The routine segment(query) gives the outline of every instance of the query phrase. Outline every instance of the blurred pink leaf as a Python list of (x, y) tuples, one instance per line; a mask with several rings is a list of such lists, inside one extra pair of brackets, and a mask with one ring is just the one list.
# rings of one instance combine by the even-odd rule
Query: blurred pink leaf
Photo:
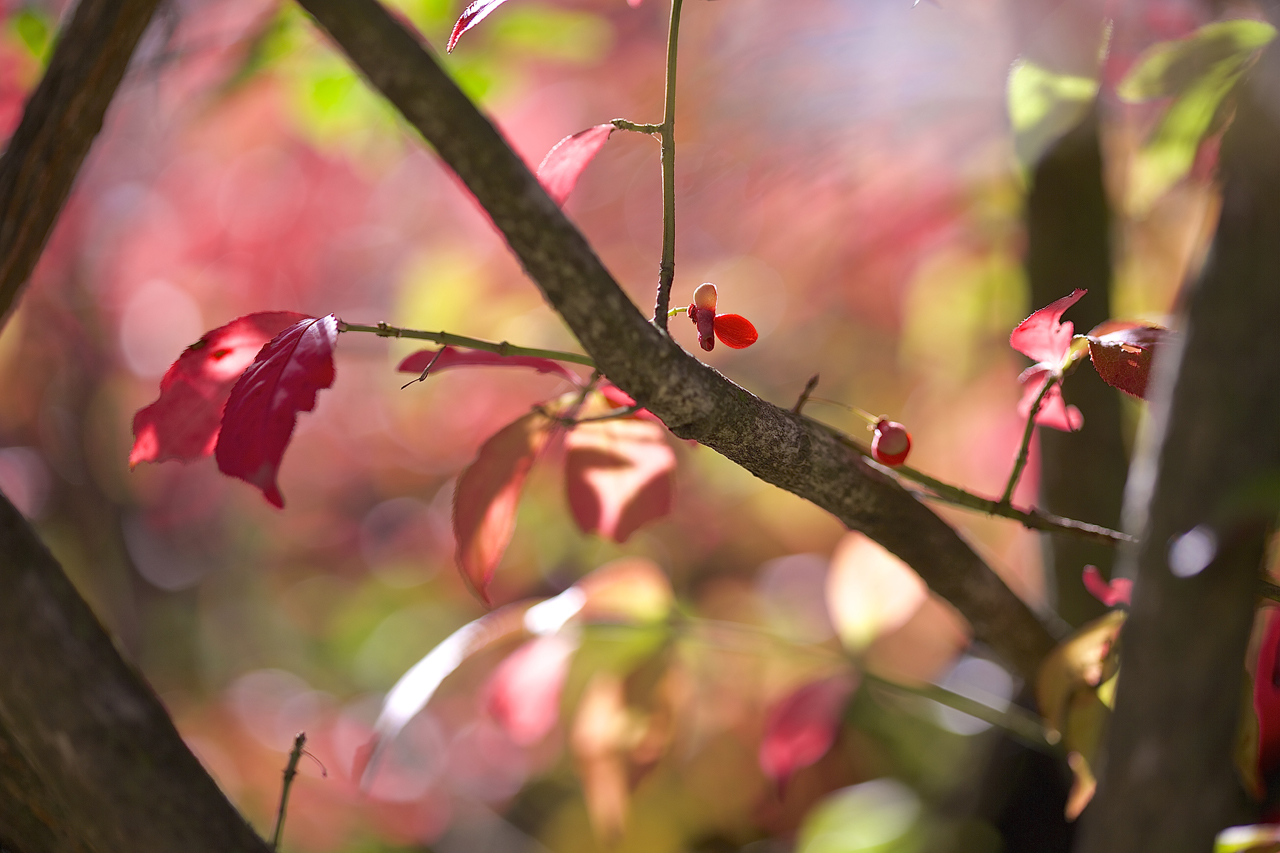
[(1082, 577), (1083, 583), (1087, 591), (1107, 607), (1114, 607), (1119, 604), (1127, 605), (1131, 604), (1131, 596), (1133, 583), (1131, 579), (1117, 578), (1108, 583), (1102, 576), (1096, 566), (1089, 565), (1083, 570)]
[(1169, 340), (1173, 332), (1157, 325), (1137, 322), (1108, 321), (1092, 330), (1088, 336), (1090, 357), (1099, 375), (1110, 385), (1137, 397), (1145, 398), (1151, 366), (1157, 350)]
[(918, 575), (901, 560), (862, 533), (850, 532), (843, 537), (833, 553), (826, 583), (826, 596), (829, 615), (844, 645), (854, 652), (862, 652), (881, 636), (902, 628), (928, 599), (927, 587)]
[(537, 456), (547, 442), (552, 423), (545, 415), (532, 412), (505, 427), (485, 442), (474, 461), (460, 476), (455, 490), (453, 510), (453, 526), (457, 544), (457, 560), (464, 579), (472, 590), (486, 605), (490, 604), (488, 586), (513, 534), (519, 500), (525, 480)]
[(400, 372), (419, 374), (430, 365), (432, 374), (448, 369), (460, 367), (479, 367), (490, 366), (531, 368), (540, 373), (556, 375), (576, 384), (578, 377), (558, 362), (548, 358), (515, 355), (505, 356), (482, 350), (459, 349), (451, 346), (446, 346), (439, 350), (421, 350), (406, 357), (396, 368)]
[[(1037, 425), (1070, 432), (1079, 430), (1083, 424), (1083, 415), (1077, 407), (1066, 405), (1059, 382), (1054, 385), (1045, 396), (1036, 417)], [(1037, 364), (1026, 371), (1018, 378), (1023, 384), (1023, 395), (1016, 410), (1024, 418), (1030, 414), (1030, 410), (1053, 370)]]
[(473, 27), (486, 17), (506, 0), (476, 0), (465, 8), (453, 29), (447, 44), (447, 52), (452, 52), (461, 35)]
[(284, 452), (293, 434), (298, 414), (314, 408), (318, 391), (331, 386), (335, 376), (333, 354), (338, 334), (336, 316), (329, 315), (322, 318), (301, 320), (279, 334), (264, 346), (233, 387), (225, 408), (216, 453), (219, 469), (225, 474), (242, 479), (260, 488), (269, 502), (282, 509), (283, 501), (276, 479)]
[(308, 317), (294, 312), (261, 312), (243, 316), (208, 332), (181, 354), (161, 380), (159, 399), (136, 413), (133, 423), (135, 439), (129, 461), (131, 467), (141, 462), (157, 462), (172, 459), (188, 461), (212, 454), (217, 441), (224, 408), (233, 386), (263, 346), (282, 330)]
[(1086, 290), (1078, 288), (1068, 295), (1035, 312), (1015, 328), (1010, 337), (1010, 346), (1037, 362), (1053, 368), (1058, 368), (1069, 350), (1075, 327), (1070, 321), (1064, 323), (1060, 322), (1064, 312), (1086, 294)]
[(643, 557), (624, 557), (607, 564), (587, 574), (573, 586), (584, 595), (582, 619), (593, 622), (656, 622), (667, 618), (674, 603), (674, 595), (669, 578), (657, 564)]
[(562, 206), (574, 188), (582, 172), (603, 146), (615, 129), (613, 125), (606, 123), (589, 128), (562, 139), (547, 154), (537, 170), (538, 179), (548, 194), (558, 205)]
[(832, 746), (838, 733), (845, 706), (856, 684), (849, 675), (842, 674), (804, 685), (773, 706), (768, 713), (758, 756), (760, 768), (782, 790), (796, 771), (816, 763)]
[(665, 439), (665, 429), (657, 424), (640, 420), (613, 420), (577, 425), (566, 437), (565, 483), (569, 504), (579, 528), (586, 533), (598, 533), (622, 543), (645, 522), (664, 516), (670, 511), (672, 499), (672, 473), (676, 457)]
[(577, 641), (560, 633), (531, 640), (506, 657), (493, 672), (485, 688), (485, 706), (487, 711), (506, 732), (514, 743), (524, 746), (532, 745), (543, 739), (556, 726), (560, 713), (560, 700), (571, 657), (577, 647)]

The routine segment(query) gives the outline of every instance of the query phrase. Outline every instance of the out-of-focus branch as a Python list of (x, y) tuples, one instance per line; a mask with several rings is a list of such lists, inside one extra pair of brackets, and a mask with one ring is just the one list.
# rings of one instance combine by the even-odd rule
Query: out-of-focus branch
[(1280, 128), (1276, 110), (1280, 79), (1280, 52), (1268, 49), (1241, 92), (1234, 123), (1222, 146), (1223, 205), (1212, 253), (1184, 305), (1182, 342), (1156, 366), (1149, 425), (1136, 455), (1125, 512), (1131, 529), (1141, 529), (1133, 603), (1121, 644), (1121, 673), (1096, 800), (1086, 813), (1081, 848), (1088, 853), (1202, 853), (1213, 848), (1215, 834), (1242, 815), (1243, 794), (1231, 763), (1240, 712), (1245, 653), (1259, 594), (1259, 571), (1277, 508), (1244, 500), (1259, 478), (1280, 469), (1280, 341), (1274, 327), (1280, 308)]
[(641, 405), (658, 415), (676, 435), (704, 443), (759, 477), (831, 511), (849, 527), (865, 533), (912, 566), (933, 590), (959, 608), (979, 637), (1022, 675), (1031, 677), (1054, 641), (1040, 622), (954, 530), (887, 475), (874, 470), (830, 432), (793, 413), (763, 401), (689, 355), (636, 309), (582, 236), (546, 194), (518, 156), (419, 43), (374, 0), (299, 0), (359, 68), (439, 153), (479, 201), (552, 307), (561, 315), (600, 369)]
[(103, 123), (104, 116), (138, 42), (160, 0), (81, 0), (59, 39), (44, 76), (28, 100), (23, 116), (0, 162), (0, 318), (7, 318), (20, 290), (31, 275), (82, 164)]

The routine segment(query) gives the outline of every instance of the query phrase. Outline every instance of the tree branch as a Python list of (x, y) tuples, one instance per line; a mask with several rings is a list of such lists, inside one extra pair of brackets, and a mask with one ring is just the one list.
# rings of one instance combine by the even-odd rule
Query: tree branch
[(911, 565), (936, 593), (952, 602), (969, 621), (977, 635), (1023, 676), (1031, 677), (1053, 643), (1048, 631), (955, 531), (888, 476), (874, 470), (826, 430), (751, 394), (689, 355), (639, 313), (582, 236), (546, 194), (518, 156), (417, 41), (374, 0), (299, 0), (373, 84), (401, 111), (475, 195), (552, 307), (560, 314), (601, 370), (641, 405), (658, 415), (677, 436), (702, 442), (768, 482), (792, 492), (833, 513), (850, 528), (863, 532)]
[(59, 39), (44, 76), (29, 99), (22, 118), (0, 162), (0, 318), (7, 318), (20, 290), (30, 276), (94, 139), (101, 129), (105, 113), (133, 53), (160, 0), (81, 0)]

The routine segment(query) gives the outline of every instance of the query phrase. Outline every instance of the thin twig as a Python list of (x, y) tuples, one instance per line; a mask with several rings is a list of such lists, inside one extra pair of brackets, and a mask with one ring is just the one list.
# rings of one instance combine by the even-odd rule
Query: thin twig
[(806, 383), (797, 401), (791, 411), (796, 414), (800, 414), (804, 406), (809, 399), (812, 392), (817, 386), (819, 379), (819, 374), (815, 373)]
[(288, 799), (293, 781), (297, 774), (297, 767), (302, 755), (305, 751), (306, 732), (299, 732), (295, 738), (283, 776), (283, 786), (271, 846), (273, 851), (278, 851), (282, 836)]
[(561, 423), (567, 426), (575, 426), (586, 423), (593, 423), (628, 418), (640, 411), (644, 408), (638, 404), (616, 409), (608, 413), (596, 416), (572, 419), (568, 418), (560, 418)]
[(1033, 403), (1029, 411), (1018, 454), (1000, 502), (1004, 505), (1009, 505), (1015, 489), (1029, 458), (1029, 447), (1034, 432), (1035, 422), (1044, 401), (1050, 391), (1059, 381), (1059, 376), (1050, 376)]
[(435, 365), (445, 350), (443, 347), (435, 353), (421, 373), (420, 376), (402, 386), (401, 391), (407, 388), (412, 384), (425, 381), (428, 376), (430, 371)]
[(659, 279), (653, 322), (665, 332), (668, 327), (668, 312), (675, 267), (675, 142), (674, 131), (678, 41), (682, 0), (672, 0), (667, 49), (666, 83), (664, 117), (660, 128), (663, 189), (663, 237)]
[(585, 355), (553, 350), (517, 346), (505, 341), (498, 343), (445, 332), (434, 332), (400, 328), (381, 323), (374, 326), (355, 324), (338, 321), (339, 332), (362, 332), (375, 334), (381, 337), (418, 339), (445, 345), (458, 346), (495, 353), (504, 356), (531, 356), (578, 364), (594, 368), (594, 361)]
[(610, 123), (617, 129), (626, 131), (639, 133), (647, 135), (656, 135), (662, 132), (662, 124), (639, 124), (621, 118), (613, 119)]

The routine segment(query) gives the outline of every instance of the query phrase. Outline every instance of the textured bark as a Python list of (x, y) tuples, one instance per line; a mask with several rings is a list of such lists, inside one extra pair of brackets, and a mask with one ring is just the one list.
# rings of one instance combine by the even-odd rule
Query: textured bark
[(0, 318), (7, 317), (20, 290), (32, 272), (72, 186), (81, 165), (102, 126), (105, 113), (138, 43), (160, 0), (81, 0), (59, 39), (44, 76), (29, 99), (22, 118), (0, 162)]
[[(1125, 514), (1142, 534), (1132, 615), (1122, 637), (1120, 681), (1097, 797), (1086, 816), (1080, 849), (1092, 853), (1121, 852), (1208, 853), (1216, 832), (1238, 818), (1242, 796), (1231, 761), (1242, 691), (1244, 654), (1258, 597), (1260, 565), (1277, 506), (1247, 499), (1251, 490), (1280, 469), (1280, 353), (1280, 174), (1280, 52), (1269, 50), (1242, 91), (1234, 123), (1225, 137), (1222, 154), (1223, 208), (1209, 262), (1186, 300), (1183, 347), (1157, 369), (1155, 399), (1131, 476)], [(1170, 547), (1177, 537), (1200, 526), (1217, 536), (1216, 558), (1197, 575), (1177, 578), (1170, 570)]]
[(910, 564), (938, 594), (952, 602), (970, 622), (976, 634), (1020, 674), (1031, 675), (1053, 641), (1033, 614), (949, 526), (826, 429), (756, 397), (692, 357), (640, 314), (585, 241), (491, 124), (458, 89), (427, 51), (374, 0), (299, 0), (369, 80), (434, 147), (478, 199), (528, 273), (606, 375), (661, 418), (677, 436), (702, 442), (761, 478), (829, 510), (851, 528), (862, 531)]
[[(1096, 116), (1092, 115), (1052, 146), (1035, 168), (1026, 208), (1028, 247), (1026, 267), (1031, 286), (1032, 308), (1042, 307), (1080, 287), (1090, 292), (1068, 312), (1079, 333), (1087, 331), (1110, 316), (1111, 255), (1110, 246), (1111, 215), (1104, 185)], [(1108, 387), (1087, 364), (1073, 374), (1063, 388), (1068, 402), (1079, 407), (1085, 418), (1085, 427), (1076, 434), (1040, 428), (1040, 505), (1051, 513), (1118, 529), (1128, 462), (1122, 436), (1120, 392)], [(1105, 607), (1084, 590), (1080, 577), (1084, 565), (1095, 564), (1109, 577), (1116, 549), (1059, 532), (1043, 534), (1046, 569), (1051, 573), (1056, 591), (1056, 612), (1074, 627), (1103, 614)]]

